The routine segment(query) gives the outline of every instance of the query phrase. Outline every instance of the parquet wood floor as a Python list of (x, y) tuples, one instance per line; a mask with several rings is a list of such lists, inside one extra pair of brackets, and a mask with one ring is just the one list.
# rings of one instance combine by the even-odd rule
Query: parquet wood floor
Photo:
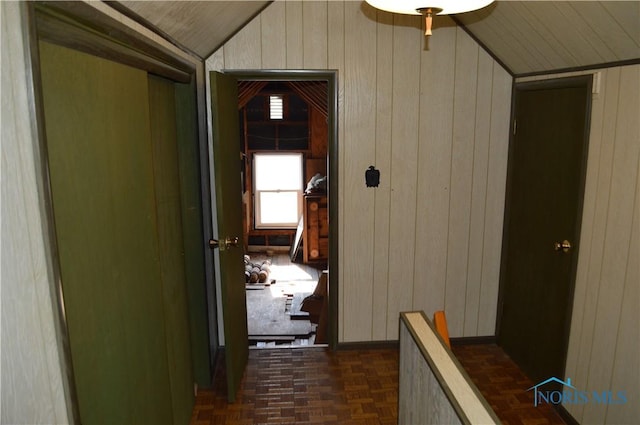
[[(199, 390), (190, 425), (208, 425), (300, 424), (397, 424), (398, 368), (398, 349), (343, 350), (334, 352), (323, 348), (250, 350), (248, 366), (235, 403), (228, 405), (226, 397), (226, 381), (221, 370), (216, 375), (216, 389)], [(453, 346), (453, 352), (503, 423), (509, 425), (531, 425), (564, 424), (562, 418), (549, 406), (533, 407), (533, 395), (525, 390), (534, 385), (496, 344)]]
[(535, 385), (504, 352), (500, 347), (494, 344), (472, 344), (468, 345), (453, 346), (452, 350), (475, 384), (494, 410), (504, 425), (535, 425), (566, 424), (553, 407), (546, 405), (534, 406), (534, 396), (532, 391), (525, 391)]
[(394, 349), (346, 350), (333, 352), (323, 348), (250, 350), (248, 365), (235, 403), (227, 404), (224, 376), (216, 377), (217, 386), (213, 389), (199, 391), (190, 425), (224, 424), (229, 425), (280, 424), (397, 424), (398, 364), (398, 351)]

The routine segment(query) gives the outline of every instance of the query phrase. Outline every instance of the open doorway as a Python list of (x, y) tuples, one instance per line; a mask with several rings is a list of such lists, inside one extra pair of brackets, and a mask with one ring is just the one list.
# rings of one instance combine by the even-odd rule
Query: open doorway
[(238, 98), (242, 160), (241, 173), (243, 193), (243, 240), (245, 248), (245, 277), (247, 309), (248, 342), (251, 347), (284, 347), (326, 344), (328, 331), (327, 271), (329, 267), (329, 216), (327, 184), (329, 164), (328, 145), (329, 135), (328, 82), (323, 80), (238, 80)]

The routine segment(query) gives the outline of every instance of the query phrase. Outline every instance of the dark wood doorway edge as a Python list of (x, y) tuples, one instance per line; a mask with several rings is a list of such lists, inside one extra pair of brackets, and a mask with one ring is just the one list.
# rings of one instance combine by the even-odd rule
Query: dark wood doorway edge
[(505, 253), (509, 251), (508, 240), (508, 233), (510, 218), (510, 202), (513, 195), (512, 178), (514, 165), (513, 156), (515, 137), (513, 129), (516, 116), (517, 97), (519, 92), (544, 89), (565, 88), (583, 88), (586, 93), (584, 140), (584, 147), (580, 171), (580, 192), (578, 196), (578, 204), (575, 231), (575, 240), (576, 254), (571, 265), (570, 276), (570, 291), (567, 303), (568, 320), (565, 324), (564, 359), (563, 374), (566, 368), (566, 355), (569, 343), (577, 267), (579, 259), (580, 235), (583, 213), (590, 131), (592, 98), (593, 74), (564, 77), (543, 80), (520, 82), (514, 81), (512, 89), (509, 147), (503, 228), (503, 236), (499, 286), (495, 335), (499, 336), (502, 317), (502, 309), (505, 286), (505, 272), (507, 265)]
[(336, 70), (222, 70), (222, 72), (234, 77), (239, 81), (253, 80), (258, 81), (327, 81), (328, 131), (328, 164), (329, 184), (328, 189), (329, 211), (329, 258), (328, 263), (330, 268), (329, 279), (330, 294), (329, 299), (329, 323), (328, 336), (330, 349), (335, 350), (338, 345), (338, 266), (338, 181), (339, 177), (338, 166), (338, 83)]

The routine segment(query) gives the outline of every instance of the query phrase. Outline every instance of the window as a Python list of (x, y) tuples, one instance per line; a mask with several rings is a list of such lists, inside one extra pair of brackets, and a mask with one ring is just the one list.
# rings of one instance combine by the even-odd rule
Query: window
[(283, 102), (283, 95), (269, 95), (269, 101), (270, 119), (275, 120), (282, 120), (283, 118), (284, 107)]
[(303, 186), (303, 155), (298, 153), (273, 154), (255, 154), (253, 172), (254, 177), (255, 213), (255, 227), (263, 229), (274, 228), (296, 228), (301, 214)]

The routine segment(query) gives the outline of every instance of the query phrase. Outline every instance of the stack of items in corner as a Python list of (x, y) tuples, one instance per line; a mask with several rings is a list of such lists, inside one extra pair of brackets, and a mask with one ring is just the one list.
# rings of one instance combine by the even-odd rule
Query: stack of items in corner
[(259, 283), (268, 284), (268, 280), (270, 271), (271, 262), (269, 259), (259, 262), (252, 262), (249, 256), (245, 254), (244, 258), (245, 270), (245, 282), (251, 284), (257, 284)]

